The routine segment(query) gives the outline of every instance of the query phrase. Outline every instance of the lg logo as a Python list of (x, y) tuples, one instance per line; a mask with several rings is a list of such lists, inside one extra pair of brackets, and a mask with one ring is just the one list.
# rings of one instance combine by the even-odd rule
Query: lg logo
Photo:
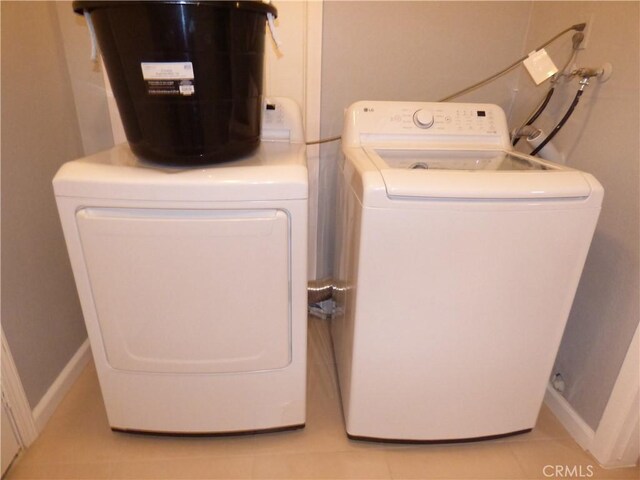
[(567, 465), (547, 465), (543, 467), (543, 475), (548, 478), (591, 478), (594, 474), (594, 468), (591, 464), (586, 466), (580, 465), (575, 465), (571, 466)]

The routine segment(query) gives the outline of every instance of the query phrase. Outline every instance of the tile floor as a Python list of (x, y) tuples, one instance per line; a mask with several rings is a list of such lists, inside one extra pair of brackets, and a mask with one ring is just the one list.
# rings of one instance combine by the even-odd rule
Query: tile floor
[(37, 441), (19, 457), (7, 475), (6, 479), (230, 479), (237, 478), (282, 479), (288, 478), (363, 479), (547, 479), (543, 471), (545, 465), (579, 466), (583, 478), (640, 478), (640, 468), (604, 470), (576, 444), (548, 410), (543, 408), (536, 428), (529, 434), (481, 443), (450, 445), (399, 445), (350, 441), (345, 437), (326, 321), (311, 318), (309, 325), (309, 367), (307, 423), (305, 430), (249, 436), (197, 438), (140, 436), (113, 432), (109, 429), (93, 364), (88, 366), (60, 406)]

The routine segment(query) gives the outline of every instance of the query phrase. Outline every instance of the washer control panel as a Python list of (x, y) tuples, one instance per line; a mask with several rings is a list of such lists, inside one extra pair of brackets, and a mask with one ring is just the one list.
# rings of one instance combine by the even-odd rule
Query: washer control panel
[(506, 148), (510, 146), (508, 128), (504, 112), (500, 106), (490, 104), (455, 103), (362, 101), (351, 105), (346, 112), (343, 142), (349, 146), (390, 141), (427, 142), (436, 146), (440, 141), (448, 145), (457, 143), (492, 146)]

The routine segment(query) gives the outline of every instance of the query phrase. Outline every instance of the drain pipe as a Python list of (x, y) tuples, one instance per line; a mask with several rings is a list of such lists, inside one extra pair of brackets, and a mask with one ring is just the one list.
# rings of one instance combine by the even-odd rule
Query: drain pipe
[[(552, 142), (548, 142), (539, 150), (538, 155), (542, 158), (553, 162), (565, 164), (565, 155), (557, 149)], [(538, 128), (537, 132), (527, 136), (526, 139), (530, 146), (535, 149), (540, 146), (547, 137), (544, 131)]]
[(333, 293), (334, 287), (333, 280), (329, 278), (325, 278), (320, 280), (315, 280), (309, 281), (307, 290), (308, 296), (308, 304), (309, 306), (333, 299)]
[(308, 297), (308, 310), (310, 314), (325, 319), (331, 318), (335, 311), (336, 299), (343, 303), (344, 299), (339, 296), (345, 294), (347, 289), (345, 285), (341, 282), (337, 282), (330, 278), (309, 281), (307, 289)]
[(511, 136), (512, 139), (518, 139), (523, 137), (527, 137), (537, 135), (541, 132), (539, 129), (531, 125), (526, 125), (512, 131)]
[[(516, 140), (522, 137), (526, 137), (527, 142), (534, 148), (538, 147), (547, 136), (542, 130), (531, 125), (527, 125), (518, 129), (517, 129), (512, 132), (512, 139)], [(539, 151), (539, 156), (547, 160), (558, 163), (565, 163), (565, 157), (553, 144), (549, 142)]]

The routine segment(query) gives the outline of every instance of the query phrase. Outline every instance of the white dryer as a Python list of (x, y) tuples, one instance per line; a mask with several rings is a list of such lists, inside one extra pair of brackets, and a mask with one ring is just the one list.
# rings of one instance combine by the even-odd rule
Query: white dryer
[(301, 116), (298, 108), (292, 100), (280, 98), (265, 102), (262, 141), (258, 151), (245, 159), (204, 168), (165, 168), (137, 160), (126, 144), (64, 165), (53, 179), (55, 194), (110, 425), (113, 429), (173, 433), (227, 433), (301, 427), (305, 424), (306, 347), (306, 284), (308, 179)]
[(534, 427), (597, 221), (603, 196), (602, 186), (589, 174), (512, 152), (504, 113), (498, 106), (483, 104), (372, 102), (355, 103), (346, 111), (338, 213), (336, 276), (340, 286), (332, 333), (347, 433), (353, 438), (399, 441), (449, 441), (486, 438), (528, 431)]

